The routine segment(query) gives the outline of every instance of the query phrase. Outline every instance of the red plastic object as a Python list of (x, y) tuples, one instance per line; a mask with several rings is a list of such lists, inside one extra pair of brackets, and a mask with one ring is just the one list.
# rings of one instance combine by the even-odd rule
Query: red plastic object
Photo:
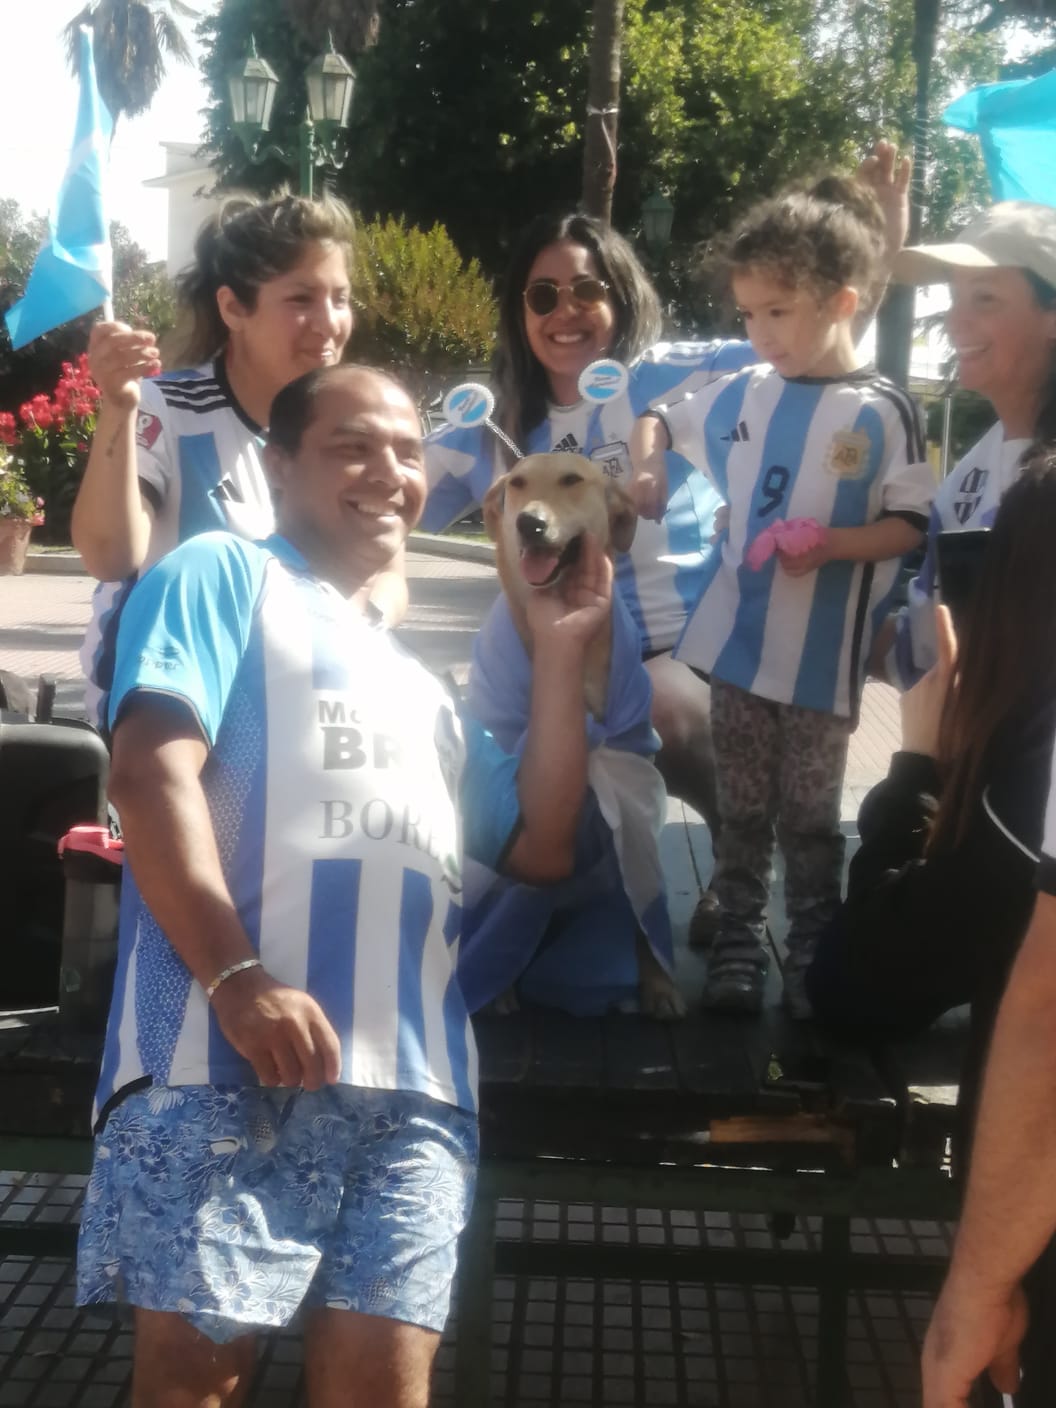
[(62, 857), (66, 851), (90, 854), (114, 864), (123, 864), (124, 843), (122, 839), (113, 837), (108, 827), (92, 824), (72, 827), (58, 842), (58, 854)]

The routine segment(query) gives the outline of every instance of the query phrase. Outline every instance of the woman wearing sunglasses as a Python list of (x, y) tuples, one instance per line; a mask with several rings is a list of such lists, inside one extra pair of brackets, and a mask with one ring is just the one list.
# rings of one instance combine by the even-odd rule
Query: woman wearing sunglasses
[[(498, 342), (493, 367), (497, 422), (525, 454), (555, 451), (581, 452), (626, 488), (632, 476), (628, 444), (634, 419), (652, 403), (671, 399), (688, 377), (733, 370), (755, 360), (748, 342), (660, 343), (661, 316), (658, 298), (629, 244), (609, 227), (583, 214), (539, 216), (525, 229), (515, 249), (500, 294)], [(717, 823), (707, 686), (670, 655), (699, 590), (719, 498), (704, 475), (686, 474), (674, 491), (662, 523), (639, 520), (631, 551), (617, 561), (617, 584), (641, 633), (643, 653), (653, 686), (653, 723), (664, 745), (656, 761), (670, 790), (687, 801), (706, 818), (714, 839)], [(426, 444), (430, 491), (422, 527), (438, 532), (478, 506), (495, 477), (508, 469), (514, 457), (490, 430), (443, 426)], [(584, 368), (602, 356), (614, 357), (631, 369), (628, 391), (600, 407), (581, 399), (577, 383)], [(697, 940), (710, 935), (713, 895), (704, 893), (691, 930)]]
[[(585, 454), (625, 488), (632, 478), (628, 445), (634, 420), (646, 409), (674, 399), (756, 359), (747, 341), (662, 343), (659, 299), (629, 244), (609, 227), (581, 213), (537, 216), (521, 233), (501, 289), (498, 337), (493, 370), (497, 422), (525, 454), (565, 450)], [(640, 518), (631, 550), (618, 558), (616, 583), (641, 632), (643, 654), (653, 687), (652, 721), (663, 745), (656, 761), (670, 792), (688, 802), (706, 819), (714, 842), (719, 832), (707, 686), (684, 664), (670, 658), (689, 611), (700, 595), (719, 498), (707, 477), (682, 460), (668, 465), (670, 499), (661, 523)], [(426, 445), (430, 493), (421, 527), (439, 532), (478, 506), (496, 476), (508, 469), (513, 457), (490, 430), (447, 426), (432, 434)], [(858, 173), (874, 190), (885, 213), (891, 254), (900, 249), (907, 224), (908, 160), (898, 164), (895, 147), (881, 141)], [(630, 368), (629, 389), (600, 408), (581, 399), (577, 381), (584, 368), (603, 355), (617, 359)], [(706, 942), (714, 932), (718, 909), (712, 891), (704, 891), (690, 925), (690, 942)]]

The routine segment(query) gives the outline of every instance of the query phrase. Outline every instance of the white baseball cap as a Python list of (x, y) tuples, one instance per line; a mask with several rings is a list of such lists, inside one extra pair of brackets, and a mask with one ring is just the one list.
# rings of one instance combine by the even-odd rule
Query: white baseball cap
[(1022, 201), (1008, 201), (996, 204), (968, 225), (954, 241), (948, 243), (907, 247), (895, 257), (892, 276), (900, 283), (927, 284), (947, 280), (952, 269), (1017, 268), (1028, 270), (1056, 288), (1056, 207)]

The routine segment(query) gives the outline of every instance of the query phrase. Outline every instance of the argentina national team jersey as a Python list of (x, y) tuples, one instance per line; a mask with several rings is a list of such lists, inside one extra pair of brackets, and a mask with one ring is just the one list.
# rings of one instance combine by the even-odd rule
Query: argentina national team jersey
[[(459, 940), (462, 844), (485, 864), (496, 866), (519, 820), (515, 764), (478, 726), (461, 724), (446, 689), (391, 638), (312, 572), (282, 537), (252, 545), (227, 534), (207, 534), (181, 546), (147, 574), (129, 601), (121, 627), (110, 720), (114, 723), (131, 695), (143, 690), (178, 698), (192, 711), (211, 749), (202, 776), (225, 879), (250, 943), (271, 975), (316, 997), (340, 1038), (342, 1084), (412, 1091), (465, 1108), (475, 1108), (476, 1058), (468, 1014), (454, 975)], [(144, 1076), (159, 1084), (256, 1084), (252, 1069), (226, 1042), (203, 991), (162, 933), (128, 872), (123, 886), (118, 965), (96, 1105)], [(460, 835), (460, 798), (466, 807), (465, 836)]]
[[(669, 462), (670, 500), (662, 524), (639, 519), (630, 553), (617, 556), (616, 583), (642, 637), (644, 652), (671, 650), (697, 597), (719, 500), (708, 479), (691, 472), (693, 464), (674, 456)], [(601, 465), (604, 473), (626, 490), (632, 474), (628, 446), (633, 422), (645, 409), (678, 395), (691, 380), (695, 386), (756, 360), (748, 343), (715, 341), (700, 343), (658, 344), (632, 366), (627, 393), (599, 407), (584, 401), (565, 407), (552, 405), (546, 419), (532, 431), (520, 447), (524, 453), (578, 452)], [(492, 482), (506, 468), (497, 439), (488, 429), (447, 426), (435, 431), (425, 443), (429, 496), (420, 527), (438, 533), (480, 504)]]
[(1017, 477), (1022, 459), (1031, 442), (1027, 439), (1006, 439), (1003, 427), (999, 421), (962, 458), (938, 488), (931, 511), (925, 557), (920, 570), (909, 584), (906, 606), (898, 613), (895, 643), (887, 661), (888, 676), (897, 686), (908, 690), (937, 660), (934, 614), (938, 586), (936, 553), (938, 533), (991, 527), (1004, 494)]
[[(231, 394), (221, 358), (214, 363), (165, 374), (143, 382), (136, 428), (136, 468), (141, 490), (150, 503), (154, 517), (144, 570), (181, 542), (202, 532), (224, 528), (248, 539), (262, 538), (272, 531), (274, 519), (272, 501), (261, 462), (262, 430), (243, 413)], [(99, 584), (93, 597), (92, 612), (80, 658), (87, 679), (86, 710), (93, 723), (104, 724), (118, 618), (132, 582)]]
[(872, 638), (887, 612), (900, 560), (871, 563), (833, 561), (800, 578), (784, 573), (774, 556), (757, 572), (744, 562), (747, 548), (763, 529), (778, 520), (805, 517), (833, 527), (860, 527), (895, 513), (924, 529), (934, 488), (918, 410), (908, 395), (871, 369), (838, 379), (786, 379), (769, 367), (756, 367), (715, 382), (664, 412), (675, 451), (704, 464), (730, 510), (729, 525), (705, 573), (701, 595), (675, 652), (676, 658), (760, 697), (844, 716), (854, 715)]

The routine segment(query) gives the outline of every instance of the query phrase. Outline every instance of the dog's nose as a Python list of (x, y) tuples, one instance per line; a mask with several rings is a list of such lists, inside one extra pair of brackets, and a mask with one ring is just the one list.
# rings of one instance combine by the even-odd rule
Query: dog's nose
[(546, 521), (538, 515), (526, 510), (517, 515), (516, 524), (518, 532), (525, 543), (536, 543), (545, 541), (548, 529)]

